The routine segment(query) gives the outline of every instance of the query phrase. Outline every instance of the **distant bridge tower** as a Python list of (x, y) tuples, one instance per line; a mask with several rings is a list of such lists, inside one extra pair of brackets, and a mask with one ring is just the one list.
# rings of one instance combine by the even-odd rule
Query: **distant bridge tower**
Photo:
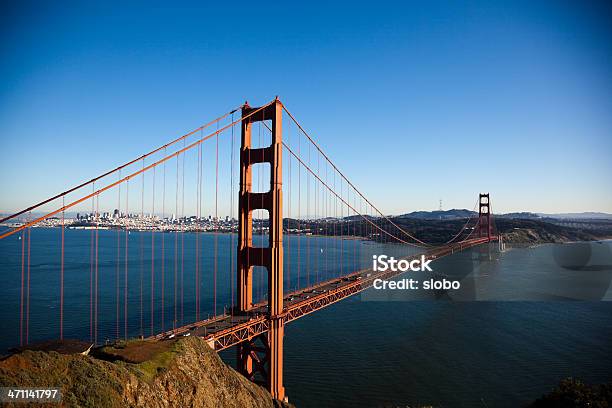
[(480, 237), (487, 237), (490, 241), (491, 237), (491, 224), (490, 201), (490, 193), (482, 194), (482, 192), (479, 196), (479, 212), (478, 235)]
[[(244, 375), (255, 382), (257, 373), (261, 376), (274, 399), (285, 400), (285, 392), (283, 384), (283, 351), (284, 323), (281, 317), (283, 310), (283, 304), (282, 187), (282, 105), (277, 98), (273, 103), (254, 114), (247, 116), (260, 108), (251, 108), (245, 103), (242, 110), (240, 165), (239, 224), (237, 285), (238, 313), (245, 314), (253, 307), (252, 295), (253, 291), (253, 266), (266, 267), (268, 274), (268, 303), (267, 322), (269, 329), (267, 333), (250, 339), (238, 346), (238, 369)], [(267, 210), (269, 215), (269, 239), (268, 246), (263, 248), (253, 248), (252, 212), (259, 209)], [(251, 130), (253, 122), (271, 120), (272, 141), (269, 147), (252, 148)], [(270, 163), (270, 191), (256, 193), (252, 191), (252, 166), (259, 163)]]

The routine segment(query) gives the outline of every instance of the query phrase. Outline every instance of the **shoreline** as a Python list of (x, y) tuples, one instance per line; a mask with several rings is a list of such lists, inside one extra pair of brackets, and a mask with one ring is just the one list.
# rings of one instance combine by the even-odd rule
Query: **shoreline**
[[(231, 235), (238, 235), (238, 231), (229, 231), (226, 229), (216, 231), (210, 230), (200, 230), (154, 229), (128, 228), (104, 225), (98, 226), (74, 226), (66, 225), (65, 228), (69, 230), (84, 230), (88, 231), (95, 230), (115, 230), (133, 232), (144, 232), (171, 233), (196, 233), (214, 235), (214, 234)], [(579, 243), (602, 242), (612, 241), (612, 236), (595, 237), (587, 240), (570, 240), (566, 241), (556, 240), (531, 242), (527, 241), (523, 242), (513, 242), (507, 239), (504, 232), (504, 242), (508, 245), (508, 249), (515, 248), (536, 248), (540, 246), (551, 244), (560, 244), (558, 245)], [(341, 238), (348, 241), (358, 240), (361, 241), (367, 241), (375, 243), (384, 243), (362, 236), (336, 235), (327, 235), (308, 233), (292, 233), (283, 231), (283, 234), (289, 236), (303, 236), (317, 238)], [(45, 229), (59, 229), (62, 225), (52, 225), (36, 226), (30, 228)], [(19, 226), (2, 224), (0, 227), (6, 227), (7, 230), (20, 227)], [(261, 235), (270, 236), (267, 232), (263, 234), (261, 232), (253, 231), (253, 236)], [(387, 242), (384, 244), (401, 244), (396, 242)]]

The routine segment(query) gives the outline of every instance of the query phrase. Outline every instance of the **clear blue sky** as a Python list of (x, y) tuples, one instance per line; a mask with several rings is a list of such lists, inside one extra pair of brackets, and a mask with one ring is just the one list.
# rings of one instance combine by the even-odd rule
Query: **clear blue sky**
[(128, 160), (191, 129), (248, 99), (253, 106), (279, 95), (351, 179), (388, 214), (436, 208), (441, 198), (445, 208), (471, 207), (479, 190), (491, 192), (495, 212), (526, 211), (556, 212), (612, 210), (612, 11), (604, 2), (421, 1), (392, 3), (378, 2), (335, 4), (307, 2), (248, 2), (216, 2), (214, 6), (172, 7), (104, 2), (17, 2), (4, 4), (0, 27), (0, 212), (19, 209)]

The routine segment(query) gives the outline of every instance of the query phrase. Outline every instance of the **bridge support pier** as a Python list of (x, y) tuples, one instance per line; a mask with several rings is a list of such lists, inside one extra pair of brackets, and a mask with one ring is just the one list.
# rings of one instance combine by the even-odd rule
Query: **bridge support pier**
[[(282, 105), (277, 98), (273, 103), (260, 110), (244, 105), (242, 111), (240, 166), (239, 225), (237, 287), (238, 313), (247, 314), (253, 308), (252, 291), (253, 293), (252, 276), (254, 266), (266, 267), (268, 274), (268, 307), (267, 314), (269, 329), (267, 334), (250, 339), (238, 346), (238, 370), (248, 378), (256, 382), (259, 375), (274, 398), (285, 401), (285, 393), (283, 383), (283, 351), (284, 323), (282, 319), (283, 305), (283, 256), (282, 235), (283, 229), (282, 206)], [(269, 239), (268, 246), (263, 248), (253, 248), (252, 212), (259, 209), (267, 210), (269, 215)], [(259, 163), (270, 163), (270, 191), (256, 193), (252, 191), (252, 166)], [(252, 123), (271, 120), (272, 142), (268, 147), (252, 148), (251, 135)]]

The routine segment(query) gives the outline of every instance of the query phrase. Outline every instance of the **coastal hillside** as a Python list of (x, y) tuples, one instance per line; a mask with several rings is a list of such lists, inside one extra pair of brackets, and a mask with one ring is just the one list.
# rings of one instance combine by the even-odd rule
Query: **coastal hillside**
[(273, 399), (265, 389), (251, 382), (222, 362), (218, 355), (196, 336), (173, 341), (158, 342), (134, 341), (93, 351), (91, 356), (27, 350), (11, 355), (0, 362), (0, 386), (41, 387), (60, 387), (63, 397), (62, 406), (71, 407), (227, 407), (249, 407), (256, 408), (279, 407), (290, 407), (290, 405)]

